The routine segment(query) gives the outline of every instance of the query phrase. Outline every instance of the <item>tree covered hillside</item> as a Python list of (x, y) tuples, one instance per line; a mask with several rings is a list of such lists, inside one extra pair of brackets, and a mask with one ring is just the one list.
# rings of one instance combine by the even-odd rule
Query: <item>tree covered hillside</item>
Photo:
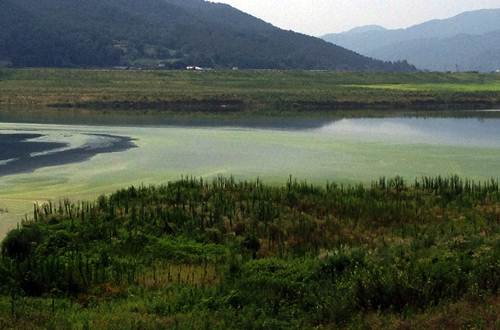
[(269, 24), (226, 5), (197, 0), (88, 0), (84, 1), (68, 0), (3, 0), (0, 4), (0, 63), (21, 67), (104, 67), (120, 65), (157, 66), (172, 68), (181, 68), (187, 65), (212, 67), (271, 68), (406, 71), (415, 69), (406, 63), (389, 63), (370, 59), (313, 37), (279, 29)]

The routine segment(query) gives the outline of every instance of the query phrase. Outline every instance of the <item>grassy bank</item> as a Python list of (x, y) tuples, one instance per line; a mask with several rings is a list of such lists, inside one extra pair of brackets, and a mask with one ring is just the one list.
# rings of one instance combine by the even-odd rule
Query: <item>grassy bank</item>
[(468, 73), (420, 73), (398, 74), (376, 73), (346, 73), (299, 71), (215, 71), (197, 72), (175, 71), (125, 71), (97, 70), (29, 69), (0, 71), (0, 106), (46, 106), (68, 108), (119, 109), (141, 111), (154, 109), (172, 111), (222, 112), (257, 111), (263, 112), (296, 110), (301, 111), (320, 110), (325, 111), (355, 109), (417, 109), (422, 110), (491, 108), (500, 106), (500, 75)]
[(94, 202), (35, 205), (33, 219), (9, 234), (2, 244), (0, 315), (0, 326), (109, 329), (204, 328), (270, 328), (331, 328), (335, 327), (372, 328), (494, 328), (499, 326), (500, 232), (500, 189), (497, 181), (479, 184), (456, 177), (442, 178), (421, 178), (409, 184), (400, 178), (379, 180), (370, 186), (329, 184), (318, 187), (290, 179), (284, 186), (268, 186), (257, 181), (243, 182), (220, 178), (210, 182), (186, 179), (163, 186), (130, 188), (99, 198)]

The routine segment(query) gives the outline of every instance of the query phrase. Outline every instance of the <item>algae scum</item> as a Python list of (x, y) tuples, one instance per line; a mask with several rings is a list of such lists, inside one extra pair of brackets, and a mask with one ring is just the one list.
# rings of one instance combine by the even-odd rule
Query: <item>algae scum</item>
[(302, 119), (270, 120), (264, 126), (253, 120), (227, 121), (222, 125), (210, 121), (196, 120), (179, 123), (167, 121), (155, 126), (106, 126), (12, 123), (0, 123), (0, 208), (9, 211), (1, 213), (2, 233), (13, 226), (27, 212), (31, 210), (33, 202), (66, 198), (82, 200), (129, 185), (152, 184), (179, 178), (184, 175), (200, 177), (233, 176), (237, 179), (253, 179), (257, 177), (272, 184), (283, 184), (290, 175), (316, 183), (332, 182), (367, 183), (380, 176), (391, 177), (398, 175), (411, 179), (415, 177), (456, 174), (478, 180), (498, 179), (500, 158), (500, 119), (458, 118), (423, 118), (392, 117), (388, 118), (367, 118), (315, 121)]

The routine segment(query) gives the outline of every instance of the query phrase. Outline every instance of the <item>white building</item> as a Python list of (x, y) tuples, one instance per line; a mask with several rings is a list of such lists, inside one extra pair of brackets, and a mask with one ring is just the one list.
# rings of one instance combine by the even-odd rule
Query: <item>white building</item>
[(193, 71), (203, 71), (204, 69), (200, 67), (196, 66), (188, 66), (187, 65), (186, 70)]

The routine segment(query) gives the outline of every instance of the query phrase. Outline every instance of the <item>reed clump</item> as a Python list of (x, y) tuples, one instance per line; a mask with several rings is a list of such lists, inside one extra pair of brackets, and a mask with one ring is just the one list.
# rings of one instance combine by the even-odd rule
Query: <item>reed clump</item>
[[(130, 187), (91, 202), (73, 203), (67, 200), (34, 206), (33, 218), (9, 233), (2, 244), (0, 322), (13, 318), (26, 320), (34, 312), (30, 304), (37, 299), (53, 307), (40, 310), (41, 323), (33, 326), (48, 326), (70, 315), (94, 328), (107, 328), (125, 322), (129, 327), (228, 328), (299, 328), (361, 326), (369, 319), (411, 322), (453, 304), (469, 307), (474, 301), (478, 310), (488, 301), (496, 301), (500, 285), (500, 189), (498, 181), (478, 182), (453, 176), (449, 177), (425, 177), (409, 182), (401, 178), (382, 178), (368, 186), (330, 183), (320, 186), (290, 178), (284, 186), (271, 186), (258, 181), (237, 181), (232, 178), (218, 178), (211, 181), (189, 177), (160, 186)], [(105, 321), (98, 316), (101, 307), (115, 321)], [(58, 317), (46, 317), (51, 309)]]

